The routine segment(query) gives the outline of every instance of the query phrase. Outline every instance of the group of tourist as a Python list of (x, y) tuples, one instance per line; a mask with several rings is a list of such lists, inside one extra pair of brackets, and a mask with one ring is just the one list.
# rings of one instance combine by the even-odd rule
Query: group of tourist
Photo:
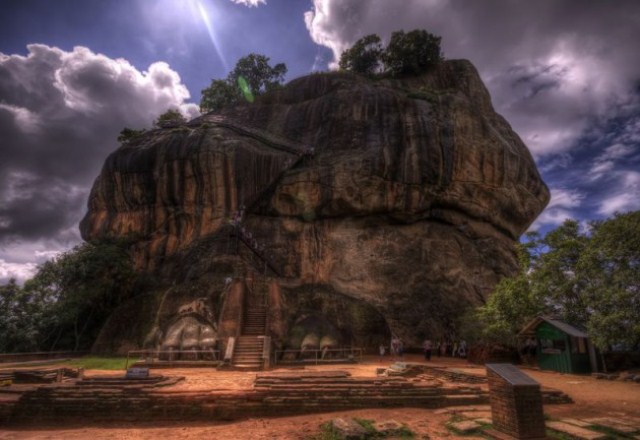
[[(401, 339), (395, 335), (393, 335), (391, 340), (390, 347), (390, 353), (393, 359), (402, 358), (404, 354), (404, 345)], [(385, 344), (380, 343), (379, 350), (380, 359), (381, 361), (386, 354), (386, 348)]]
[[(430, 361), (433, 353), (434, 354), (439, 357), (443, 356), (466, 358), (467, 354), (467, 346), (466, 341), (463, 340), (458, 342), (438, 341), (434, 344), (431, 340), (427, 338), (424, 341), (422, 346), (425, 360)], [(390, 347), (390, 353), (393, 359), (402, 358), (404, 354), (404, 345), (402, 341), (398, 336), (394, 335), (391, 340)], [(386, 354), (386, 348), (385, 344), (380, 344), (379, 349), (380, 360), (382, 360)]]
[(434, 346), (432, 342), (428, 339), (426, 339), (423, 344), (423, 349), (426, 361), (431, 359), (432, 351), (438, 357), (442, 356), (466, 358), (467, 354), (467, 345), (465, 340), (452, 342), (446, 341), (437, 341)]
[(230, 220), (230, 224), (234, 226), (239, 234), (242, 238), (245, 243), (255, 252), (259, 254), (263, 254), (265, 247), (261, 244), (253, 237), (252, 233), (245, 228), (242, 224), (244, 218), (245, 212), (245, 206), (241, 204), (241, 207), (235, 212)]

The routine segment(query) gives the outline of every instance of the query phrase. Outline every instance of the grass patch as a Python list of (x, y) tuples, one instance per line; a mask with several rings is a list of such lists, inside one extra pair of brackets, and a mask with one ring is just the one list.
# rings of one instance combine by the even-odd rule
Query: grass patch
[(355, 421), (364, 428), (367, 432), (367, 436), (376, 436), (379, 434), (376, 430), (373, 425), (374, 421), (372, 420), (366, 419), (354, 418)]
[(73, 359), (68, 362), (68, 365), (78, 368), (106, 370), (124, 370), (127, 359), (126, 357), (104, 357), (89, 356), (85, 357)]
[(398, 437), (402, 439), (413, 439), (415, 435), (414, 434), (414, 433), (405, 426), (403, 426), (403, 427), (397, 430), (395, 430), (393, 435), (394, 437)]
[(631, 437), (636, 434), (628, 434), (628, 436), (618, 432), (613, 429), (603, 426), (599, 425), (592, 425), (588, 428), (593, 430), (607, 435), (606, 439), (623, 439)]
[(327, 423), (322, 424), (320, 428), (320, 435), (313, 437), (313, 440), (343, 440), (343, 437), (335, 430), (330, 422), (325, 422)]

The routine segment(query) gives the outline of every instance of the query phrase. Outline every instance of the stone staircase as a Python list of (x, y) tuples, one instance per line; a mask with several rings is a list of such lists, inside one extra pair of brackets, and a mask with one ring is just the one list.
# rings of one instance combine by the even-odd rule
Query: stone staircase
[(248, 296), (245, 306), (241, 335), (236, 341), (232, 363), (234, 368), (252, 370), (262, 370), (264, 362), (263, 356), (267, 317), (266, 294), (268, 290), (268, 285), (266, 280), (260, 279), (255, 282), (254, 287)]
[(264, 338), (259, 336), (240, 336), (236, 341), (232, 363), (234, 368), (250, 370), (261, 370), (263, 366), (263, 359), (262, 357), (264, 345)]

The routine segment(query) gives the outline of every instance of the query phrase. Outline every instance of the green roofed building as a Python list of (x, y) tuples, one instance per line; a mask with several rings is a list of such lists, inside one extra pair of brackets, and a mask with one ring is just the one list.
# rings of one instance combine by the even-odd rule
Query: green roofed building
[(542, 315), (535, 318), (526, 325), (518, 335), (534, 354), (539, 367), (544, 370), (550, 370), (565, 373), (589, 373), (597, 371), (597, 359), (595, 349), (588, 336), (585, 332), (565, 322)]

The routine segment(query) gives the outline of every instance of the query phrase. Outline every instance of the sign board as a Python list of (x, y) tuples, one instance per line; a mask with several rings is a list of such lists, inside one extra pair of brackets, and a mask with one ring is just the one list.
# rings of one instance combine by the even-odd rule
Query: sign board
[(486, 368), (492, 371), (505, 380), (505, 381), (514, 386), (531, 386), (529, 385), (539, 386), (539, 383), (529, 376), (524, 373), (514, 365), (510, 364), (486, 364)]
[(135, 379), (148, 378), (149, 376), (149, 368), (147, 367), (133, 367), (127, 369), (126, 378), (129, 379)]

